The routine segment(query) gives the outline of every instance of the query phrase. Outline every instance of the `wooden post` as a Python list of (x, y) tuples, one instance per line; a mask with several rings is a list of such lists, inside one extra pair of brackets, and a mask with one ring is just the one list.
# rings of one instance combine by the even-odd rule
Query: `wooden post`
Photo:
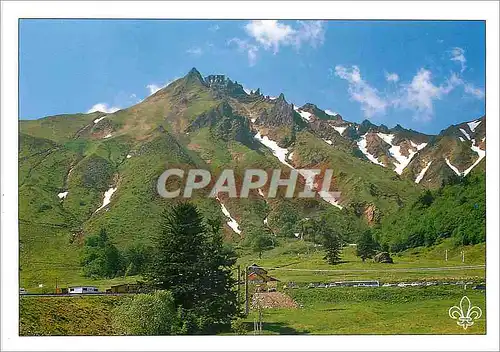
[(241, 304), (240, 293), (241, 278), (240, 275), (240, 265), (238, 265), (237, 270), (237, 295), (238, 307)]
[(246, 267), (245, 270), (245, 315), (248, 315), (249, 313), (249, 296), (248, 277), (248, 267)]
[(260, 304), (259, 305), (259, 334), (262, 334), (262, 310)]

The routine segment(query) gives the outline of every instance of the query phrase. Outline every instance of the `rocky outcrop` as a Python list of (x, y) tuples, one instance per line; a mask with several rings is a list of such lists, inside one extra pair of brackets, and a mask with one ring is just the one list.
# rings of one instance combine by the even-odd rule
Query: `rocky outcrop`
[(378, 218), (376, 208), (373, 204), (367, 205), (364, 211), (363, 214), (365, 218), (370, 225), (376, 222), (377, 222)]
[(256, 122), (260, 125), (267, 127), (273, 127), (288, 126), (292, 127), (294, 124), (294, 114), (293, 105), (286, 102), (284, 95), (280, 93), (280, 96), (275, 100), (275, 104), (270, 111), (264, 111), (259, 117)]
[(208, 75), (204, 80), (207, 86), (211, 88), (214, 92), (216, 97), (221, 98), (228, 96), (243, 99), (248, 98), (248, 95), (245, 91), (242, 85), (232, 81), (224, 75)]
[(388, 252), (381, 252), (374, 256), (374, 261), (378, 263), (393, 263), (393, 259), (390, 256)]
[(212, 133), (216, 138), (227, 141), (232, 140), (236, 140), (245, 144), (253, 143), (247, 118), (234, 114), (232, 107), (227, 102), (223, 102), (216, 107), (203, 114), (200, 115), (187, 127), (186, 132), (190, 132), (205, 127), (209, 127)]

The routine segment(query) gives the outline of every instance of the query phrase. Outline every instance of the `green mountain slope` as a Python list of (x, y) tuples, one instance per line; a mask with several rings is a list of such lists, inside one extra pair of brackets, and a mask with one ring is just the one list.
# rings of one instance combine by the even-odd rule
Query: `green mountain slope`
[[(204, 77), (194, 68), (189, 73), (134, 106), (109, 114), (101, 113), (60, 115), (19, 123), (19, 212), (21, 251), (21, 285), (29, 289), (45, 281), (59, 278), (62, 282), (80, 277), (79, 259), (85, 238), (105, 227), (111, 240), (121, 251), (138, 244), (148, 244), (158, 232), (158, 219), (161, 211), (180, 199), (163, 199), (156, 190), (158, 177), (168, 168), (192, 169), (197, 168), (209, 170), (215, 178), (225, 169), (234, 169), (237, 187), (241, 185), (245, 170), (252, 168), (265, 169), (270, 176), (273, 169), (280, 168), (286, 174), (293, 168), (333, 169), (332, 191), (340, 191), (340, 197), (334, 205), (319, 196), (313, 199), (285, 198), (281, 187), (276, 198), (267, 198), (268, 184), (260, 190), (252, 190), (248, 199), (232, 199), (221, 193), (216, 199), (207, 197), (209, 189), (195, 191), (191, 199), (205, 215), (222, 219), (225, 224), (224, 232), (228, 241), (244, 244), (247, 236), (266, 231), (278, 236), (294, 237), (301, 220), (326, 212), (340, 220), (355, 223), (356, 227), (377, 226), (387, 216), (414, 202), (424, 187), (433, 187), (454, 176), (450, 168), (433, 169), (435, 162), (421, 184), (414, 183), (421, 165), (431, 158), (443, 158), (448, 152), (454, 163), (463, 158), (463, 167), (474, 161), (471, 141), (463, 142), (451, 132), (437, 136), (429, 136), (397, 126), (393, 129), (365, 122), (358, 124), (344, 120), (340, 115), (330, 115), (311, 103), (299, 108), (288, 102), (284, 96), (273, 98), (262, 95), (259, 90), (247, 94), (241, 85), (223, 76)], [(400, 176), (393, 167), (376, 165), (365, 153), (371, 153), (387, 166), (400, 161), (393, 156), (396, 149), (413, 158)], [(486, 123), (479, 123), (471, 137), (484, 144), (481, 134)], [(373, 140), (367, 144), (367, 152), (359, 149), (362, 138)], [(176, 180), (169, 180), (168, 187), (180, 186)], [(475, 167), (484, 171), (484, 160)], [(301, 191), (305, 181), (301, 175), (299, 182)], [(276, 147), (284, 154), (284, 159), (278, 156)]]

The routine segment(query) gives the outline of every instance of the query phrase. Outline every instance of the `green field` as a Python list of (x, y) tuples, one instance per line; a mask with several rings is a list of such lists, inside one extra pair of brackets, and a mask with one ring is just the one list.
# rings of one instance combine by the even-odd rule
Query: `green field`
[[(321, 247), (314, 247), (313, 244), (297, 240), (289, 240), (278, 247), (263, 253), (262, 258), (252, 253), (243, 253), (238, 262), (243, 267), (255, 263), (264, 268), (273, 268), (268, 270), (269, 274), (284, 283), (291, 281), (298, 283), (325, 282), (344, 280), (378, 280), (385, 282), (448, 280), (448, 281), (461, 280), (483, 281), (485, 277), (485, 268), (463, 269), (457, 267), (463, 266), (479, 266), (485, 264), (485, 244), (459, 247), (454, 247), (450, 241), (445, 241), (437, 246), (415, 248), (393, 255), (394, 263), (390, 264), (375, 263), (371, 259), (363, 263), (360, 258), (355, 255), (355, 247), (344, 247), (342, 254), (342, 263), (333, 266), (326, 263)], [(465, 261), (462, 263), (462, 250), (465, 254)], [(448, 261), (445, 260), (445, 253), (448, 249)]]
[[(301, 289), (289, 290), (288, 293), (303, 307), (295, 309), (263, 309), (263, 334), (486, 334), (485, 292), (469, 289), (465, 290), (461, 287), (442, 287), (412, 288), (351, 288)], [(465, 330), (456, 324), (456, 320), (451, 319), (448, 314), (449, 308), (458, 304), (464, 295), (468, 296), (472, 303), (482, 309), (483, 315), (480, 319), (476, 320), (474, 325)], [(244, 321), (249, 334), (253, 334), (253, 323), (257, 316), (257, 311), (253, 311)]]
[[(298, 308), (263, 309), (263, 334), (486, 334), (485, 292), (457, 286), (445, 287), (397, 288), (357, 288), (295, 289), (285, 291), (301, 306)], [(128, 298), (124, 296), (94, 297), (22, 297), (20, 301), (20, 335), (115, 335), (111, 325), (112, 309)], [(448, 310), (451, 306), (458, 305), (464, 295), (468, 296), (472, 303), (482, 309), (483, 315), (474, 325), (465, 330), (448, 316)], [(253, 323), (259, 313), (252, 309), (249, 315), (242, 320), (242, 327), (248, 335), (253, 333)]]
[(88, 296), (84, 297), (22, 297), (19, 304), (20, 318), (19, 335), (24, 336), (55, 335), (114, 335), (111, 326), (112, 309), (124, 299), (124, 296)]

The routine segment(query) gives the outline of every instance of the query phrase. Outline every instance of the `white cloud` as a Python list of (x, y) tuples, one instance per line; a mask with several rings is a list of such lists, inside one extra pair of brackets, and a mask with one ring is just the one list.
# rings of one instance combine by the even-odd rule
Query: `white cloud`
[(386, 72), (385, 76), (387, 81), (390, 82), (397, 82), (399, 81), (399, 77), (397, 73), (390, 73)]
[(463, 87), (465, 93), (479, 99), (484, 99), (484, 91), (467, 82), (458, 74), (453, 72), (439, 85), (434, 84), (432, 80), (432, 72), (421, 67), (409, 83), (399, 83), (399, 76), (394, 73), (385, 73), (386, 81), (391, 82), (398, 83), (396, 91), (389, 93), (386, 91), (380, 92), (361, 77), (360, 69), (354, 65), (350, 69), (338, 64), (334, 71), (335, 75), (348, 82), (348, 92), (352, 100), (359, 102), (362, 110), (367, 118), (377, 114), (381, 114), (385, 112), (387, 108), (391, 107), (410, 110), (414, 112), (414, 119), (419, 120), (428, 121), (433, 117), (434, 111), (434, 102), (443, 98), (451, 92), (459, 87)]
[(252, 20), (245, 25), (244, 29), (248, 37), (247, 39), (235, 38), (231, 39), (227, 44), (237, 44), (239, 52), (246, 52), (251, 66), (255, 65), (257, 58), (257, 54), (260, 48), (267, 50), (272, 50), (275, 55), (279, 52), (280, 47), (287, 46), (292, 46), (298, 49), (305, 44), (315, 47), (324, 42), (324, 34), (325, 30), (323, 21), (296, 21), (296, 26), (286, 24), (277, 20)]
[(113, 113), (121, 109), (118, 107), (112, 106), (108, 106), (108, 104), (104, 103), (98, 103), (94, 105), (87, 111), (87, 113), (100, 112), (109, 113)]
[(203, 50), (199, 47), (194, 47), (187, 50), (186, 49), (186, 53), (191, 54), (189, 55), (199, 56), (203, 54)]
[(242, 52), (246, 52), (250, 66), (254, 66), (256, 62), (257, 58), (258, 48), (256, 45), (252, 44), (245, 40), (242, 40), (238, 38), (233, 38), (228, 41), (229, 45), (233, 43), (237, 46), (239, 51)]
[(361, 108), (364, 112), (365, 117), (369, 118), (377, 114), (381, 114), (385, 112), (388, 105), (387, 100), (381, 97), (377, 89), (371, 86), (362, 79), (358, 66), (353, 65), (350, 69), (338, 64), (335, 68), (335, 75), (347, 81), (349, 85), (348, 90), (352, 100), (359, 102), (361, 104)]
[(467, 83), (465, 83), (464, 86), (464, 92), (473, 96), (479, 99), (483, 99), (485, 96), (485, 94), (483, 90), (479, 88), (476, 88), (473, 84)]
[(465, 54), (465, 50), (459, 47), (456, 47), (452, 49), (450, 53), (451, 55), (451, 60), (459, 62), (461, 66), (461, 71), (459, 72), (463, 72), (466, 68), (466, 61), (467, 61), (464, 54)]
[(295, 40), (295, 46), (300, 47), (303, 42), (309, 43), (312, 47), (323, 44), (324, 40), (324, 34), (325, 30), (323, 26), (323, 21), (297, 21), (299, 25), (299, 28), (296, 33)]
[(265, 49), (272, 49), (275, 54), (279, 51), (279, 47), (292, 45), (298, 48), (304, 43), (307, 43), (314, 47), (319, 44), (322, 44), (324, 39), (324, 29), (322, 21), (297, 21), (298, 26), (295, 28), (287, 24), (274, 20), (252, 20), (245, 27), (246, 33)]
[(456, 73), (451, 73), (444, 83), (437, 86), (432, 83), (432, 75), (431, 71), (421, 68), (413, 78), (411, 83), (407, 85), (403, 85), (401, 96), (395, 105), (406, 108), (415, 110), (414, 118), (426, 121), (431, 119), (433, 115), (433, 104), (435, 100), (439, 100), (462, 85), (465, 93), (480, 99), (484, 98), (484, 92), (480, 89), (467, 82)]
[(281, 23), (276, 20), (252, 20), (245, 27), (247, 34), (253, 38), (256, 42), (260, 44), (266, 49), (272, 48), (275, 54), (279, 51), (280, 44), (285, 44), (290, 42), (292, 36), (294, 35), (295, 31), (291, 26)]
[(154, 94), (155, 93), (161, 89), (165, 87), (166, 86), (159, 86), (155, 84), (149, 84), (145, 87), (148, 89), (149, 89), (150, 95)]
[(429, 120), (433, 114), (433, 101), (441, 98), (443, 94), (448, 94), (453, 89), (451, 83), (447, 88), (435, 86), (432, 82), (432, 75), (431, 71), (421, 68), (413, 78), (411, 82), (408, 84), (403, 85), (401, 98), (397, 100), (396, 104), (403, 108), (411, 109), (415, 111), (415, 119)]
[(149, 95), (151, 95), (162, 89), (166, 87), (178, 79), (180, 78), (178, 77), (176, 77), (171, 80), (167, 81), (164, 85), (158, 85), (154, 83), (149, 84), (145, 87), (149, 90)]

